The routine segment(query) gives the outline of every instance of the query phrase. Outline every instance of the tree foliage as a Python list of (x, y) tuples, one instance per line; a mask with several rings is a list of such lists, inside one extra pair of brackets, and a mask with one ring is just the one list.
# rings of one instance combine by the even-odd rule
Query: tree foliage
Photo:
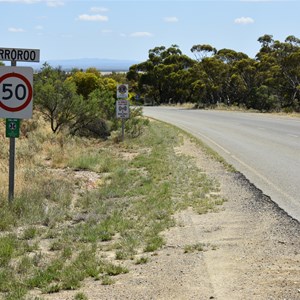
[[(114, 78), (118, 77), (114, 75), (113, 77), (102, 76), (100, 72), (94, 68), (90, 68), (85, 71), (74, 70), (69, 74), (59, 68), (54, 69), (45, 62), (41, 71), (34, 78), (34, 98), (35, 107), (41, 111), (49, 122), (53, 132), (56, 133), (66, 127), (71, 134), (90, 136), (95, 136), (103, 138), (107, 138), (111, 132), (120, 128), (120, 120), (116, 118), (116, 90), (117, 82)], [(140, 132), (143, 122), (140, 118), (142, 111), (132, 109), (132, 116), (126, 125), (130, 136), (135, 136)], [(124, 79), (124, 77), (119, 78)]]
[[(169, 48), (163, 47), (157, 47), (153, 49), (149, 50), (148, 60), (147, 61), (137, 65), (133, 65), (130, 69), (127, 75), (127, 79), (131, 81), (131, 86), (137, 86), (137, 91), (146, 97), (152, 99), (152, 102), (158, 104), (166, 102), (172, 103), (175, 101), (179, 101), (183, 102), (187, 101), (186, 96), (183, 90), (186, 90), (185, 85), (185, 78), (189, 68), (194, 64), (193, 60), (181, 52), (177, 45), (173, 45)], [(135, 81), (139, 83), (136, 85), (133, 82)]]
[(292, 35), (288, 36), (283, 43), (274, 39), (272, 35), (266, 34), (258, 38), (261, 48), (254, 58), (250, 58), (244, 53), (225, 48), (218, 50), (209, 44), (197, 44), (191, 47), (191, 52), (196, 56), (194, 60), (183, 54), (176, 44), (168, 48), (161, 46), (149, 50), (148, 59), (144, 62), (132, 66), (127, 74), (127, 78), (130, 82), (135, 93), (141, 95), (153, 104), (193, 102), (200, 107), (215, 105), (221, 103), (228, 105), (236, 105), (263, 111), (281, 110), (290, 111), (300, 111), (300, 40)]
[(69, 125), (76, 120), (76, 116), (84, 106), (83, 97), (77, 94), (75, 84), (66, 80), (66, 75), (60, 68), (53, 70), (49, 65), (45, 64), (42, 70), (35, 78), (34, 93), (35, 105), (39, 108), (46, 118), (46, 119), (50, 121), (52, 131), (55, 133), (61, 130), (64, 126)]

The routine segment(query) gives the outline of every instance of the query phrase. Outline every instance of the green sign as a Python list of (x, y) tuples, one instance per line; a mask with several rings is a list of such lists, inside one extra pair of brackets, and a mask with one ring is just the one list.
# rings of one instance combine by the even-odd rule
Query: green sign
[(20, 119), (13, 119), (9, 118), (11, 119), (6, 119), (6, 137), (12, 138), (10, 137), (17, 138), (19, 137), (20, 125)]

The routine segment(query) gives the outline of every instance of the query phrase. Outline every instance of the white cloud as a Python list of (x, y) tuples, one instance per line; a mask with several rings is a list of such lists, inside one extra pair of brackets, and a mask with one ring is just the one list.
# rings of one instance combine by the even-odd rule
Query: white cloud
[(107, 8), (103, 7), (91, 7), (90, 11), (94, 13), (106, 12), (109, 11)]
[(132, 37), (152, 37), (153, 35), (152, 33), (148, 32), (135, 32), (129, 35)]
[(11, 27), (7, 29), (9, 30), (7, 31), (17, 33), (21, 32), (25, 32), (26, 31), (22, 28)]
[(38, 30), (42, 30), (45, 28), (41, 25), (38, 25), (34, 27), (36, 28), (34, 29)]
[(175, 23), (179, 21), (180, 20), (176, 17), (174, 16), (172, 17), (165, 17), (164, 20), (165, 22), (170, 23)]
[(20, 3), (31, 4), (41, 2), (41, 0), (0, 0), (0, 2), (16, 3)]
[(250, 17), (241, 17), (236, 19), (235, 18), (234, 23), (238, 24), (242, 24), (244, 25), (254, 23), (254, 19), (253, 19)]
[(46, 3), (47, 6), (52, 7), (56, 7), (63, 6), (65, 4), (64, 1), (60, 0), (0, 0), (0, 2), (13, 3), (33, 4), (38, 3)]
[(55, 0), (50, 0), (52, 1), (47, 1), (47, 6), (51, 7), (55, 7), (64, 6), (65, 3), (63, 1)]
[(95, 15), (81, 14), (83, 15), (79, 15), (78, 20), (81, 21), (90, 21), (101, 22), (108, 21), (108, 17), (106, 16), (101, 15), (97, 14)]
[[(242, 2), (277, 2), (282, 0), (239, 0)], [(286, 0), (288, 1), (290, 0)]]

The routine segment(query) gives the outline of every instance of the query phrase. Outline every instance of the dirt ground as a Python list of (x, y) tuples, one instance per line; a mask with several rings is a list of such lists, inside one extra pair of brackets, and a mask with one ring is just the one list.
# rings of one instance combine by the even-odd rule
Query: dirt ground
[[(43, 299), (52, 300), (72, 300), (78, 292), (84, 293), (89, 300), (112, 299), (176, 299), (180, 300), (197, 299), (239, 300), (284, 299), (295, 300), (300, 299), (300, 224), (291, 218), (259, 190), (248, 181), (242, 174), (227, 172), (223, 165), (210, 158), (199, 148), (187, 140), (179, 151), (195, 158), (195, 163), (211, 177), (216, 179), (220, 184), (221, 196), (227, 200), (218, 212), (199, 215), (188, 209), (179, 213), (175, 217), (178, 225), (164, 233), (166, 240), (166, 245), (160, 250), (149, 255), (149, 260), (146, 264), (136, 265), (132, 262), (128, 262), (130, 273), (117, 276), (115, 284), (104, 286), (100, 281), (86, 280), (79, 291), (67, 291), (49, 295), (42, 295)], [(204, 251), (189, 251), (185, 253), (186, 245), (203, 245)]]

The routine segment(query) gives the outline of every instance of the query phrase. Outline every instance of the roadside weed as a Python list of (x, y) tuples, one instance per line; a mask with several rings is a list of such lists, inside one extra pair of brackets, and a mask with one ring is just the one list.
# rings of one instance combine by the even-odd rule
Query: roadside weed
[(88, 300), (88, 297), (83, 293), (78, 293), (74, 296), (74, 300)]
[(102, 285), (111, 285), (115, 283), (115, 280), (114, 280), (109, 276), (106, 275), (102, 277)]
[(217, 246), (209, 244), (201, 243), (197, 243), (195, 244), (189, 245), (185, 245), (184, 248), (184, 253), (188, 253), (201, 252), (207, 251), (211, 249), (212, 250), (216, 250), (217, 248)]
[(140, 264), (145, 264), (149, 262), (149, 258), (147, 257), (140, 257), (140, 258), (136, 260), (135, 264), (139, 265)]
[(205, 245), (201, 243), (197, 243), (197, 244), (190, 245), (186, 245), (184, 248), (184, 253), (188, 253), (199, 252), (205, 251), (204, 250)]
[(91, 153), (85, 151), (81, 152), (79, 152), (74, 156), (71, 157), (68, 162), (68, 166), (73, 168), (76, 169), (85, 170), (89, 170), (97, 172), (102, 173), (110, 172), (115, 166), (117, 162), (117, 161), (109, 151), (108, 151), (103, 150), (94, 152), (96, 151), (89, 152)]
[(22, 239), (27, 240), (33, 239), (37, 234), (37, 228), (33, 226), (29, 226), (31, 227), (26, 228), (23, 233)]

